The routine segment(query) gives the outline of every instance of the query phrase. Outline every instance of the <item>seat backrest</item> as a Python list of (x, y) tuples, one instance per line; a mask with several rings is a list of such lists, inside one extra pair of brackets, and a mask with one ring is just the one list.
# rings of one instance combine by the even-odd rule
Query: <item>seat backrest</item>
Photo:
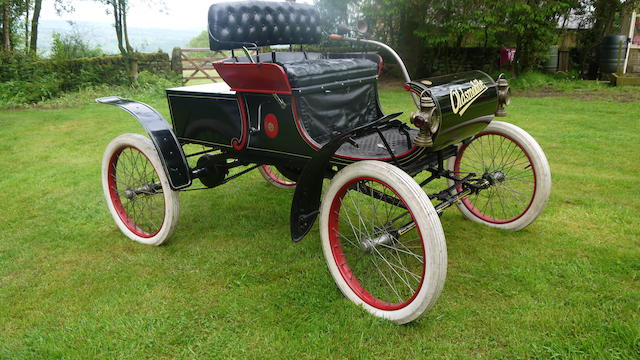
[[(289, 52), (266, 52), (255, 55), (252, 56), (253, 61), (258, 62), (282, 64), (297, 62), (308, 60), (314, 60), (326, 58), (326, 54), (314, 52), (296, 52), (293, 51)], [(236, 56), (238, 57), (225, 59), (224, 62), (231, 63), (247, 63), (251, 61), (245, 56)]]
[(321, 32), (319, 14), (313, 5), (285, 2), (263, 1), (239, 1), (218, 3), (211, 6), (208, 13), (210, 48), (215, 51), (235, 49), (250, 45), (265, 46), (283, 44), (314, 44), (320, 42)]

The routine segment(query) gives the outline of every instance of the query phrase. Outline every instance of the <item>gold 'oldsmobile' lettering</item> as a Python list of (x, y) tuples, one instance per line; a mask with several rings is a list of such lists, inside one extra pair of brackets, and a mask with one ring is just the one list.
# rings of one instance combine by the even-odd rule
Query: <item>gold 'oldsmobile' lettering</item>
[(471, 87), (466, 90), (462, 90), (462, 88), (454, 89), (450, 91), (450, 97), (453, 113), (462, 116), (473, 102), (483, 94), (488, 89), (484, 82), (476, 79), (469, 82)]

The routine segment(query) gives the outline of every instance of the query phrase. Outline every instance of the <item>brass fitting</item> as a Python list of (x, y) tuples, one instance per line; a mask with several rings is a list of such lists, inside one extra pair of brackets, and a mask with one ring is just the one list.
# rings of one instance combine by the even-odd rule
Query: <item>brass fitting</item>
[(505, 109), (505, 105), (506, 106), (510, 105), (511, 101), (511, 90), (509, 86), (508, 81), (502, 76), (505, 74), (501, 74), (498, 79), (497, 83), (498, 91), (497, 89), (498, 95), (498, 108), (495, 114), (496, 117), (505, 117), (507, 114)]
[(433, 115), (436, 109), (436, 105), (434, 101), (430, 96), (423, 93), (420, 99), (420, 110), (411, 114), (411, 123), (421, 130), (414, 140), (414, 144), (419, 147), (433, 147), (433, 135), (439, 126), (439, 122)]

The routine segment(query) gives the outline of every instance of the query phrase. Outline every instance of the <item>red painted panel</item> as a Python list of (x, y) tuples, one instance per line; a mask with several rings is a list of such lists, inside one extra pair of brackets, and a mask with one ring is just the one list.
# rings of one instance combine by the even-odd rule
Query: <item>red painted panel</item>
[(268, 114), (267, 114), (264, 120), (264, 124), (265, 132), (268, 137), (274, 140), (277, 136), (279, 131), (279, 126), (277, 117), (274, 114), (270, 113)]
[(233, 63), (215, 62), (213, 65), (217, 72), (230, 87), (232, 91), (243, 92), (271, 93), (282, 94), (292, 94), (290, 83), (283, 68), (277, 64), (267, 63)]

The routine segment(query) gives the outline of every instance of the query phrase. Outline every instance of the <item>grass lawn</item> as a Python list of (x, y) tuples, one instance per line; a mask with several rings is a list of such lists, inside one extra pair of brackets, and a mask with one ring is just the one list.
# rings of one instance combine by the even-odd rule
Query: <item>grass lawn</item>
[[(176, 234), (166, 246), (149, 248), (124, 238), (113, 222), (103, 201), (100, 176), (101, 155), (109, 140), (122, 133), (143, 131), (128, 114), (115, 108), (96, 104), (57, 110), (30, 109), (0, 112), (0, 209), (0, 359), (51, 358), (252, 358), (531, 359), (639, 359), (640, 351), (640, 102), (622, 103), (559, 97), (531, 98), (516, 97), (506, 119), (528, 130), (544, 147), (553, 171), (553, 192), (547, 209), (535, 223), (520, 232), (505, 232), (466, 221), (453, 207), (442, 218), (448, 244), (449, 264), (446, 287), (436, 306), (416, 322), (401, 327), (375, 318), (349, 302), (337, 289), (324, 263), (317, 228), (302, 242), (294, 245), (289, 239), (289, 209), (292, 192), (270, 187), (256, 172), (212, 191), (181, 193), (182, 215)], [(411, 109), (405, 92), (386, 89), (381, 94), (386, 110)], [(144, 99), (166, 115), (168, 110), (162, 96)]]

